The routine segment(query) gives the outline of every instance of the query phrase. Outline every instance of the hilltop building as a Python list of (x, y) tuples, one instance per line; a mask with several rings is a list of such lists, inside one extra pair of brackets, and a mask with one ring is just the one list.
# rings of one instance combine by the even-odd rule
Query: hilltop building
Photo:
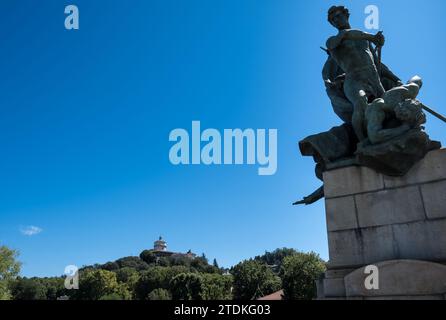
[(160, 235), (159, 239), (154, 242), (154, 245), (152, 250), (150, 251), (158, 257), (162, 257), (179, 256), (187, 257), (191, 259), (194, 259), (197, 255), (190, 250), (189, 251), (185, 253), (174, 252), (170, 251), (167, 250), (167, 243)]

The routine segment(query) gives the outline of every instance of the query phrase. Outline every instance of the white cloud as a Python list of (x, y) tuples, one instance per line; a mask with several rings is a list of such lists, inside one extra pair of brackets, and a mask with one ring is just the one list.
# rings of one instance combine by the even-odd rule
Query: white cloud
[(21, 233), (26, 236), (32, 236), (40, 233), (44, 230), (42, 228), (35, 226), (25, 226), (27, 227), (22, 227), (20, 230)]

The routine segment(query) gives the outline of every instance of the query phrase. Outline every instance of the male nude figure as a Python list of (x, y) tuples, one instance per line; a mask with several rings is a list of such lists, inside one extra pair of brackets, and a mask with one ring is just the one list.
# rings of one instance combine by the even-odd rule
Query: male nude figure
[[(349, 22), (349, 12), (345, 7), (341, 6), (338, 7), (334, 6), (329, 9), (328, 16), (328, 21), (339, 30), (338, 34), (329, 38), (326, 43), (327, 49), (330, 55), (345, 73), (344, 92), (347, 99), (352, 103), (353, 107), (352, 123), (355, 133), (360, 141), (364, 140), (366, 136), (363, 123), (365, 110), (363, 108), (362, 97), (358, 94), (361, 90), (365, 92), (370, 102), (377, 98), (379, 98), (385, 93), (374, 59), (374, 53), (372, 52), (371, 43), (381, 48), (384, 45), (385, 39), (381, 32), (374, 35), (358, 30), (351, 29)], [(388, 73), (386, 76), (396, 81), (400, 80), (385, 67), (380, 71)]]
[[(373, 144), (384, 142), (400, 135), (408, 131), (413, 128), (420, 126), (427, 121), (425, 115), (422, 111), (422, 104), (416, 98), (422, 85), (421, 77), (415, 76), (406, 84), (392, 89), (386, 92), (382, 97), (375, 100), (371, 103), (367, 105), (367, 97), (363, 91), (359, 92), (362, 97), (363, 108), (365, 108), (366, 127), (369, 141)], [(390, 118), (394, 118), (400, 122), (399, 126), (394, 126), (389, 128), (385, 128), (384, 123)]]

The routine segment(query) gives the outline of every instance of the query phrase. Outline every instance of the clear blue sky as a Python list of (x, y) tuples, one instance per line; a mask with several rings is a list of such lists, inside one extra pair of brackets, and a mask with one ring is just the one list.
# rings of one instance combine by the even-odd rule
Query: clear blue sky
[[(306, 251), (313, 250), (328, 258), (324, 205), (323, 201), (308, 207), (292, 207), (291, 203), (321, 185), (314, 176), (312, 159), (301, 157), (297, 147), (298, 140), (310, 134), (327, 130), (340, 122), (331, 109), (320, 75), (326, 56), (319, 48), (335, 31), (326, 20), (326, 11), (334, 1), (256, 0), (200, 0), (68, 1), (3, 0), (0, 5), (0, 68), (2, 75), (0, 82), (0, 243), (19, 250), (25, 276), (61, 275), (67, 264), (83, 265), (106, 262), (150, 248), (157, 237), (163, 234), (171, 250), (203, 252), (227, 266), (277, 247), (290, 247)], [(426, 104), (446, 114), (443, 84), (446, 67), (445, 57), (446, 1), (373, 1), (380, 9), (381, 26), (387, 38), (382, 58), (403, 81), (418, 73), (426, 83), (419, 98)], [(172, 166), (169, 161), (169, 132), (175, 128), (190, 128), (192, 120), (200, 120), (203, 128), (278, 128), (278, 172), (273, 176), (257, 176), (257, 166)], [(343, 1), (350, 8), (352, 26), (364, 29), (364, 9), (371, 1)], [(64, 6), (77, 4), (80, 11), (80, 31), (64, 30)], [(429, 116), (427, 128), (432, 138), (446, 142), (445, 124)], [(37, 226), (43, 231), (30, 237), (20, 232), (28, 226)]]

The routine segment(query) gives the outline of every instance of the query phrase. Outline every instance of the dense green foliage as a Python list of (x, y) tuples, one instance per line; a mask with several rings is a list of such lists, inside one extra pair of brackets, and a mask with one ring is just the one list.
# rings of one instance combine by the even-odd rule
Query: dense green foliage
[(126, 257), (100, 265), (85, 266), (79, 270), (79, 290), (67, 290), (64, 286), (65, 277), (37, 278), (27, 278), (17, 277), (21, 266), (16, 260), (17, 253), (1, 246), (0, 273), (0, 297), (21, 300), (53, 300), (66, 297), (73, 300), (127, 300), (131, 299), (144, 300), (207, 300), (254, 299), (270, 294), (282, 288), (286, 299), (312, 299), (315, 295), (315, 280), (325, 270), (324, 262), (314, 253), (305, 254), (292, 249), (282, 248), (241, 262), (228, 270), (219, 267), (215, 258), (210, 265), (205, 255), (194, 257), (178, 254), (169, 255), (159, 254), (151, 250), (144, 250), (139, 257)]
[(171, 300), (172, 298), (170, 293), (168, 290), (160, 288), (158, 288), (151, 291), (148, 296), (148, 300)]
[(231, 273), (234, 277), (234, 299), (255, 299), (272, 293), (280, 289), (281, 285), (281, 280), (272, 270), (268, 265), (257, 260), (251, 260), (242, 261), (231, 269)]
[(101, 300), (99, 299), (111, 300), (115, 299), (122, 300), (126, 300), (131, 299), (131, 294), (126, 285), (118, 282), (116, 273), (111, 271), (100, 269), (85, 269), (79, 273), (79, 290), (74, 290), (74, 298), (81, 300)]
[(266, 251), (263, 255), (254, 257), (254, 260), (259, 261), (268, 265), (277, 273), (280, 269), (282, 265), (284, 258), (293, 255), (300, 253), (294, 249), (288, 248), (280, 248), (270, 252)]
[(15, 279), (15, 277), (19, 274), (21, 265), (16, 259), (18, 255), (18, 252), (10, 249), (5, 246), (0, 246), (0, 300), (7, 300), (11, 298), (11, 295), (9, 287), (11, 281)]
[(311, 253), (307, 254), (301, 253), (298, 253), (285, 257), (280, 271), (280, 275), (283, 283), (282, 285), (284, 292), (284, 298), (293, 300), (306, 299), (304, 300), (311, 299), (316, 296), (316, 287), (315, 282), (325, 270), (325, 264), (316, 253)]
[(11, 282), (9, 286), (12, 296), (17, 300), (55, 300), (59, 297), (65, 295), (67, 290), (65, 290), (64, 285), (64, 279), (60, 277), (48, 278), (23, 278), (19, 277)]
[(223, 275), (212, 273), (207, 273), (201, 275), (203, 284), (201, 295), (202, 300), (229, 300), (233, 298), (232, 292), (233, 282), (233, 277), (230, 275)]

